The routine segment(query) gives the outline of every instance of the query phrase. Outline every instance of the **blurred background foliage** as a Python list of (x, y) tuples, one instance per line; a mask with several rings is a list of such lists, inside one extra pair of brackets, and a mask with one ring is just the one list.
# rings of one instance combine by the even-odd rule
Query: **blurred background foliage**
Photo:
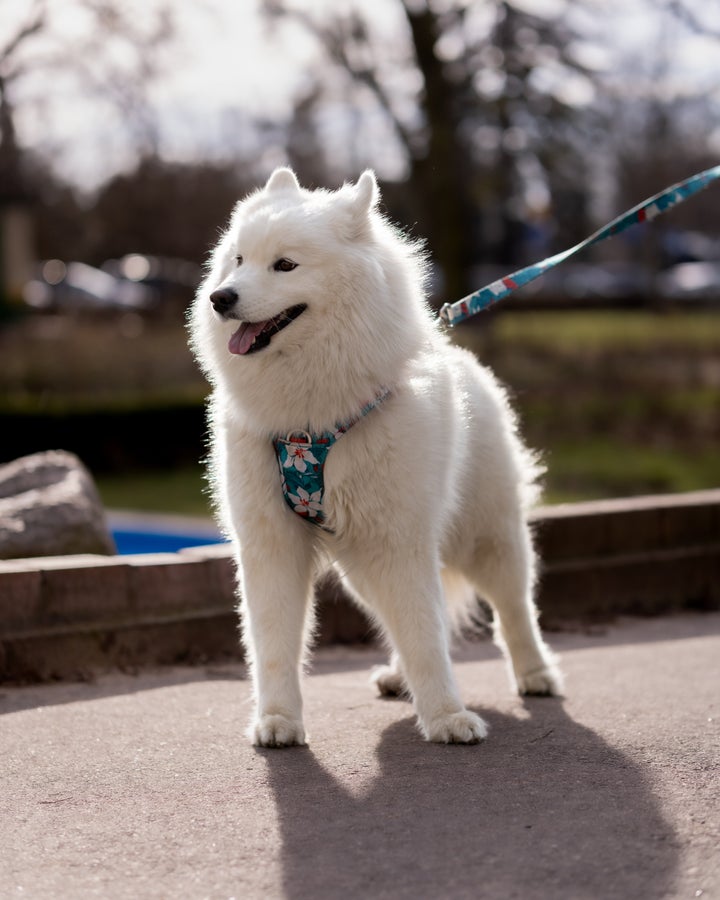
[[(199, 460), (204, 451), (203, 382), (186, 348), (183, 319), (209, 250), (236, 200), (264, 180), (275, 164), (289, 163), (307, 185), (333, 187), (372, 165), (380, 175), (386, 212), (412, 234), (426, 239), (433, 263), (432, 303), (452, 301), (498, 276), (576, 243), (609, 218), (666, 186), (717, 162), (720, 155), (720, 10), (699, 0), (382, 0), (334, 2), (196, 0), (179, 5), (162, 0), (4, 0), (0, 10), (0, 420), (2, 460), (55, 445), (75, 450), (90, 464), (110, 505), (197, 512), (207, 509)], [(720, 204), (712, 188), (657, 222), (631, 230), (451, 333), (493, 367), (514, 393), (528, 439), (546, 455), (549, 500), (699, 488), (720, 485)]]

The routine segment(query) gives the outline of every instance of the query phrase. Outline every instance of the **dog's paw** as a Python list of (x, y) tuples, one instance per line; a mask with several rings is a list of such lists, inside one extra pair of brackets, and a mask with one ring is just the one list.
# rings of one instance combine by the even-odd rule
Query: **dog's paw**
[(250, 727), (250, 735), (253, 745), (260, 747), (276, 748), (299, 745), (301, 746), (307, 743), (304, 728), (301, 721), (292, 719), (280, 714), (260, 716)]
[(563, 678), (559, 668), (551, 664), (516, 677), (518, 692), (522, 695), (561, 696), (564, 689)]
[(402, 675), (391, 666), (387, 665), (383, 665), (376, 668), (371, 675), (370, 682), (376, 686), (381, 696), (392, 697), (397, 697), (407, 694), (406, 686)]
[(488, 728), (485, 722), (477, 715), (469, 710), (463, 710), (436, 718), (422, 727), (427, 739), (432, 742), (445, 743), (473, 744), (484, 740), (488, 732)]

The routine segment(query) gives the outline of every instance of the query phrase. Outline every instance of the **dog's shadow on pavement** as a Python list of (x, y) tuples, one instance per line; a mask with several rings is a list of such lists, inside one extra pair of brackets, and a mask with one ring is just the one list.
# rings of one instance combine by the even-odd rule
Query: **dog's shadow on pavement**
[[(262, 751), (277, 806), (282, 839), (284, 896), (300, 900), (330, 898), (539, 898), (543, 900), (664, 896), (671, 882), (677, 859), (673, 830), (663, 817), (644, 770), (585, 727), (570, 720), (558, 699), (534, 699), (526, 702), (527, 719), (478, 710), (491, 727), (489, 740), (478, 746), (442, 746), (423, 743), (409, 717), (385, 729), (377, 749), (378, 773), (359, 795), (352, 792), (308, 748), (283, 751)], [(349, 768), (362, 763), (350, 758)]]

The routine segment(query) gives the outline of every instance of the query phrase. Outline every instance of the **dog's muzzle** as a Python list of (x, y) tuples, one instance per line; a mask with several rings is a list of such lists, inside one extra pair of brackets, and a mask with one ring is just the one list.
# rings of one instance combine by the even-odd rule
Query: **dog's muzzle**
[(219, 315), (227, 315), (238, 300), (238, 294), (233, 288), (221, 288), (212, 292), (209, 298), (214, 309)]
[[(262, 350), (269, 345), (273, 337), (282, 331), (307, 309), (307, 304), (301, 303), (288, 308), (268, 319), (254, 322), (240, 321), (239, 326), (229, 339), (228, 346), (230, 353), (243, 356)], [(234, 288), (226, 287), (214, 291), (208, 296), (215, 312), (226, 320), (239, 318), (237, 312), (233, 312), (239, 299), (239, 293)]]

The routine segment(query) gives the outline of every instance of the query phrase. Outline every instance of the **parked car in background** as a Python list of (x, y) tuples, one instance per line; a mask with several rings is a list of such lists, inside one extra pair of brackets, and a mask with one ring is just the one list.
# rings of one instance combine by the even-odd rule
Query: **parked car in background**
[(158, 311), (171, 314), (184, 310), (189, 305), (202, 278), (201, 267), (187, 260), (175, 258), (133, 253), (117, 259), (108, 260), (102, 264), (102, 269), (116, 278), (151, 289), (154, 294)]
[(583, 263), (572, 263), (563, 267), (561, 273), (563, 294), (570, 300), (594, 300), (609, 306), (643, 306), (652, 296), (653, 279), (651, 271), (641, 264), (621, 261), (613, 261), (599, 264)]
[(25, 285), (23, 293), (25, 302), (34, 309), (57, 312), (78, 310), (87, 311), (127, 311), (140, 312), (152, 310), (158, 300), (150, 287), (117, 277), (107, 272), (82, 262), (51, 259), (40, 263), (36, 276)]
[[(502, 304), (502, 309), (531, 310), (566, 308), (578, 309), (601, 308), (636, 308), (651, 304), (653, 297), (653, 274), (645, 265), (622, 262), (587, 263), (569, 263), (547, 271), (535, 280), (508, 297)], [(507, 270), (486, 266), (478, 266), (473, 271), (473, 281), (479, 289), (508, 274)]]
[(697, 303), (707, 305), (720, 305), (720, 261), (695, 261), (679, 263), (664, 271), (657, 276), (656, 283), (657, 292), (662, 299), (669, 302), (686, 303)]

